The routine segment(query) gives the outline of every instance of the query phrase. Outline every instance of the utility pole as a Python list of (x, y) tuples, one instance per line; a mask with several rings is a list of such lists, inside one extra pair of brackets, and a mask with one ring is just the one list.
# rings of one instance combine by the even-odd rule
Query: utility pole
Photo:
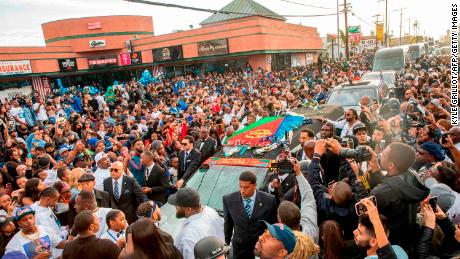
[(402, 44), (402, 23), (403, 19), (402, 17), (403, 13), (402, 12), (403, 8), (401, 8), (400, 11), (400, 29), (399, 42), (399, 46), (403, 45)]
[(402, 45), (402, 35), (403, 35), (402, 31), (403, 29), (402, 25), (403, 17), (402, 19), (403, 14), (403, 10), (407, 9), (405, 8), (398, 8), (400, 9), (396, 9), (392, 11), (391, 12), (391, 13), (396, 11), (400, 11), (400, 23), (399, 30), (400, 28), (399, 35), (399, 45)]
[(339, 18), (340, 18), (339, 15), (339, 0), (335, 1), (337, 2), (337, 58), (340, 59), (340, 35)]
[(348, 11), (347, 0), (344, 0), (344, 5), (345, 29), (345, 51), (346, 59), (348, 62), (349, 58), (349, 49), (348, 26), (347, 15)]

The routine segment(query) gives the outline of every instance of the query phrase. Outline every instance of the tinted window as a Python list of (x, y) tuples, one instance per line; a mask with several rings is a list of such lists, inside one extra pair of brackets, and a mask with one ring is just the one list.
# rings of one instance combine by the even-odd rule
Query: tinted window
[(376, 97), (376, 89), (374, 88), (348, 88), (341, 90), (334, 90), (331, 94), (326, 104), (330, 104), (344, 106), (357, 106), (359, 105), (359, 101), (362, 96), (370, 96), (371, 100)]
[(373, 66), (373, 71), (380, 70), (398, 70), (404, 68), (405, 65), (404, 60), (404, 51), (401, 49), (393, 49), (395, 50), (390, 50), (378, 51), (375, 55)]

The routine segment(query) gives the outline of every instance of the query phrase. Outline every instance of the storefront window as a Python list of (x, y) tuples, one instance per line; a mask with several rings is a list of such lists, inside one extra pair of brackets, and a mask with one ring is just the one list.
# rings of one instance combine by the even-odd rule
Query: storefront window
[(289, 53), (276, 53), (278, 54), (273, 54), (271, 55), (272, 59), (272, 70), (274, 71), (278, 71), (288, 69), (291, 67), (291, 54)]

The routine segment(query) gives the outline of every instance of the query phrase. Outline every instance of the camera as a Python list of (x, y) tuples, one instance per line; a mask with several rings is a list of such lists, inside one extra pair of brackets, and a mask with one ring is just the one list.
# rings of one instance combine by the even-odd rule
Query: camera
[(446, 144), (447, 142), (447, 138), (449, 133), (445, 132), (446, 133), (442, 133), (441, 138), (441, 142), (442, 144)]
[(280, 174), (289, 174), (294, 173), (293, 166), (290, 159), (289, 160), (288, 154), (290, 154), (289, 145), (288, 147), (287, 143), (283, 143), (282, 146), (282, 150), (281, 155), (277, 162), (272, 162), (271, 164), (271, 168), (273, 168), (277, 169)]
[(359, 146), (355, 148), (357, 149), (342, 148), (339, 153), (339, 156), (343, 158), (350, 158), (354, 160), (359, 163), (362, 162), (371, 160), (372, 156), (368, 149), (364, 146)]

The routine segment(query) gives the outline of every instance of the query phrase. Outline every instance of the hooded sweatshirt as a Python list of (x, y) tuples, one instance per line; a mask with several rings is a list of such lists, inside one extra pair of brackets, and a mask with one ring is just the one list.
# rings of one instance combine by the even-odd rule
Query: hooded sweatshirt
[(382, 182), (371, 191), (370, 195), (374, 195), (377, 200), (377, 206), (380, 214), (382, 214), (387, 218), (390, 232), (389, 239), (392, 245), (401, 245), (407, 252), (418, 239), (413, 235), (418, 232), (416, 220), (416, 216), (419, 203), (429, 195), (429, 189), (423, 185), (413, 171), (408, 171), (398, 175), (386, 177)]

